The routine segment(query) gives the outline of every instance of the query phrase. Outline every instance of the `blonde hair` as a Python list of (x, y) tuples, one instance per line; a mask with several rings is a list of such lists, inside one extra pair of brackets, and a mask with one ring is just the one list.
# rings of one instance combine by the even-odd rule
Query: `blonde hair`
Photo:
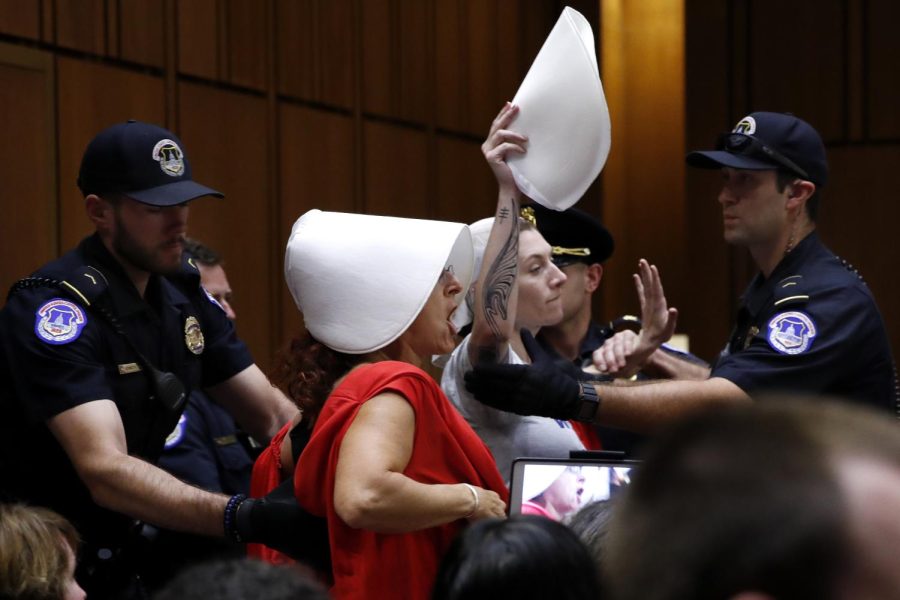
[(0, 504), (0, 597), (21, 600), (57, 600), (63, 597), (68, 575), (69, 561), (66, 544), (76, 555), (80, 540), (76, 530), (70, 522), (54, 511), (40, 507), (33, 507), (22, 504)]

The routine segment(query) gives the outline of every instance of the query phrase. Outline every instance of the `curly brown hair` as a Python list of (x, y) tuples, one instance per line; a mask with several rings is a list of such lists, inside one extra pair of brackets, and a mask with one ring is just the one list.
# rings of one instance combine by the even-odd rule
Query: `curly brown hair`
[(365, 360), (365, 355), (348, 354), (335, 351), (312, 337), (307, 332), (294, 338), (277, 356), (275, 366), (270, 374), (270, 380), (282, 390), (304, 412), (305, 418), (311, 421), (317, 416), (337, 381), (354, 367)]

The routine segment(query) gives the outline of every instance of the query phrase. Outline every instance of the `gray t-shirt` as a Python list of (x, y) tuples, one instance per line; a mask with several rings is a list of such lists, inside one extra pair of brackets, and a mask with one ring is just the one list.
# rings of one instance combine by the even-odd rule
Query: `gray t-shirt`
[[(467, 336), (463, 342), (455, 349), (442, 373), (441, 386), (446, 395), (492, 452), (499, 471), (508, 483), (510, 477), (512, 460), (519, 457), (568, 458), (570, 450), (584, 450), (584, 446), (568, 421), (536, 416), (522, 416), (488, 407), (477, 400), (465, 387), (464, 373), (472, 369), (467, 350), (471, 336)], [(524, 364), (523, 360), (510, 347), (507, 357), (507, 364)]]

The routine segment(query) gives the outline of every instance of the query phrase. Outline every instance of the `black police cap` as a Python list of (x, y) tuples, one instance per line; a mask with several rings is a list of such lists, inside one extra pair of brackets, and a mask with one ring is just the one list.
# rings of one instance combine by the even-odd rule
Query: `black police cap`
[(111, 193), (123, 194), (141, 202), (157, 206), (170, 206), (184, 203), (199, 197), (208, 195), (222, 197), (221, 193), (193, 181), (191, 167), (180, 140), (171, 132), (155, 125), (130, 120), (102, 130), (88, 145), (83, 156), (77, 184), (84, 195)]
[(549, 209), (537, 204), (530, 204), (522, 209), (524, 214), (533, 214), (535, 227), (553, 248), (553, 262), (559, 266), (576, 262), (590, 264), (603, 262), (613, 255), (614, 241), (608, 230), (594, 217), (583, 211), (573, 208), (561, 212)]

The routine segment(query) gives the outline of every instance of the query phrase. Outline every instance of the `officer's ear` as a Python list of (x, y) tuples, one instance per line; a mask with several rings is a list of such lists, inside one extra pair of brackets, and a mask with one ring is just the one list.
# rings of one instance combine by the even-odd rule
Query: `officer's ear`
[(603, 269), (602, 265), (598, 263), (593, 263), (587, 267), (585, 282), (586, 287), (586, 291), (592, 293), (598, 289), (601, 279), (602, 279)]
[(807, 200), (812, 197), (816, 189), (815, 183), (800, 179), (796, 179), (791, 183), (787, 185), (787, 202), (786, 207), (790, 210), (799, 210), (803, 208)]
[(88, 217), (98, 231), (103, 232), (109, 230), (114, 219), (114, 207), (112, 203), (94, 194), (90, 194), (85, 197), (85, 209)]

